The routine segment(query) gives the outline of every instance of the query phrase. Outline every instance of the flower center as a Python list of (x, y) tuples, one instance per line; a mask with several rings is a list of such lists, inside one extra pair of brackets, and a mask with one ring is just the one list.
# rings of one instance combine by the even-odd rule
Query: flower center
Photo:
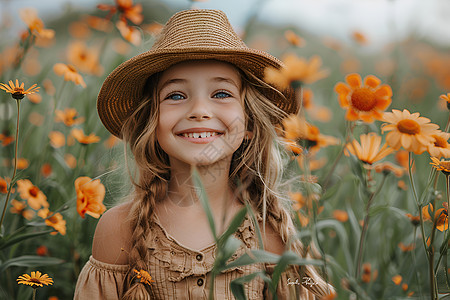
[(443, 148), (447, 148), (448, 144), (446, 140), (443, 138), (439, 136), (433, 135), (434, 139), (435, 137), (434, 145), (437, 147)]
[(30, 188), (29, 193), (32, 197), (37, 197), (39, 190), (36, 186), (34, 186)]
[(351, 102), (353, 107), (360, 111), (369, 111), (373, 110), (377, 103), (375, 94), (369, 89), (367, 88), (358, 88), (352, 93), (351, 98)]
[(416, 121), (408, 119), (405, 119), (398, 122), (397, 127), (398, 130), (402, 133), (413, 135), (420, 133), (420, 126)]

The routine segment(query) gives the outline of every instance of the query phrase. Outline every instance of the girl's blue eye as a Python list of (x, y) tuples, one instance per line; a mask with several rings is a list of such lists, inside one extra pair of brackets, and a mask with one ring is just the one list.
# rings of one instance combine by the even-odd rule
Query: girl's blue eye
[(183, 95), (175, 93), (176, 94), (172, 94), (170, 95), (165, 99), (176, 100), (181, 100), (185, 99)]
[(215, 96), (212, 97), (217, 98), (227, 98), (232, 96), (228, 93), (223, 91), (221, 91), (219, 92), (213, 95)]

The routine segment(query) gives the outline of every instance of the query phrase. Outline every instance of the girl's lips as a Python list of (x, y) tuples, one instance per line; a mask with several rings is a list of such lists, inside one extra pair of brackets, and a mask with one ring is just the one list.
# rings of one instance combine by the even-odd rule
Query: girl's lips
[(217, 135), (201, 138), (202, 137), (197, 138), (191, 137), (187, 137), (181, 134), (182, 135), (175, 135), (189, 142), (195, 143), (198, 144), (205, 144), (209, 143), (222, 136), (223, 134), (221, 133), (219, 134), (215, 134)]

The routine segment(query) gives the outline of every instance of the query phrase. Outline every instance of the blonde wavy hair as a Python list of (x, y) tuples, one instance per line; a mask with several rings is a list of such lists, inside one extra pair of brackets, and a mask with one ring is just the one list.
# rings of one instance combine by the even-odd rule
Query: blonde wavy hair
[[(247, 142), (243, 142), (233, 155), (229, 178), (237, 193), (238, 199), (244, 204), (247, 200), (254, 210), (263, 217), (263, 225), (267, 221), (278, 233), (285, 244), (289, 245), (294, 252), (304, 255), (302, 246), (298, 239), (290, 240), (296, 233), (289, 207), (290, 203), (285, 194), (280, 191), (280, 180), (283, 168), (283, 160), (277, 145), (278, 139), (274, 124), (280, 123), (287, 114), (264, 95), (262, 91), (273, 88), (247, 71), (239, 70), (241, 74), (243, 102), (247, 129), (253, 133), (253, 137)], [(131, 196), (132, 206), (129, 216), (133, 230), (131, 241), (132, 248), (129, 253), (129, 276), (125, 283), (125, 293), (122, 299), (149, 299), (149, 292), (143, 284), (138, 284), (133, 281), (132, 269), (148, 269), (149, 254), (145, 243), (150, 231), (150, 223), (156, 203), (162, 200), (161, 195), (166, 195), (170, 176), (170, 168), (168, 156), (158, 144), (155, 132), (159, 118), (159, 105), (156, 87), (161, 74), (157, 74), (148, 79), (142, 102), (124, 124), (122, 132), (125, 143), (125, 152), (128, 143), (135, 162), (135, 173), (130, 175), (135, 190)]]

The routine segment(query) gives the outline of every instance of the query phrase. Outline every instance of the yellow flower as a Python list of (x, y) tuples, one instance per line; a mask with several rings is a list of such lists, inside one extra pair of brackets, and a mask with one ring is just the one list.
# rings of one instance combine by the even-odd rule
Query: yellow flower
[(0, 88), (8, 93), (11, 93), (13, 98), (17, 100), (19, 100), (23, 99), (25, 95), (34, 93), (38, 91), (40, 87), (37, 87), (37, 84), (32, 85), (31, 87), (26, 90), (24, 89), (24, 85), (23, 81), (19, 86), (19, 82), (16, 78), (16, 82), (15, 85), (11, 79), (9, 82), (9, 87), (7, 84), (1, 83), (0, 84)]
[(383, 163), (378, 163), (374, 165), (373, 166), (376, 172), (379, 173), (384, 172), (389, 173), (389, 172), (394, 174), (396, 177), (400, 177), (404, 175), (405, 170), (404, 168), (396, 165), (390, 162), (381, 162)]
[(447, 107), (450, 111), (450, 93), (446, 93), (448, 94), (444, 94), (439, 97), (442, 100), (446, 101)]
[(328, 76), (329, 72), (326, 70), (320, 70), (322, 62), (319, 56), (313, 56), (308, 62), (306, 59), (297, 57), (295, 54), (289, 54), (284, 57), (283, 62), (285, 67), (281, 69), (277, 69), (270, 67), (266, 68), (265, 73), (265, 79), (268, 83), (272, 83), (282, 89), (286, 89), (291, 85), (295, 85), (299, 83), (310, 84)]
[(422, 210), (423, 220), (425, 221), (432, 220), (433, 218), (434, 225), (439, 231), (443, 232), (443, 231), (448, 229), (448, 205), (446, 202), (442, 202), (443, 208), (438, 209), (434, 214), (434, 218), (429, 213), (434, 211), (433, 205), (431, 203), (428, 205), (423, 207)]
[(368, 39), (367, 38), (362, 32), (358, 31), (353, 31), (352, 34), (352, 39), (356, 42), (361, 45), (366, 45), (368, 43)]
[(27, 179), (21, 179), (23, 180), (18, 180), (17, 183), (18, 188), (17, 188), (21, 198), (27, 200), (28, 205), (32, 208), (36, 210), (40, 209), (42, 207), (49, 207), (49, 203), (47, 202), (47, 198), (43, 192), (39, 190), (39, 188), (33, 185), (31, 181)]
[(449, 145), (448, 140), (450, 137), (450, 133), (444, 132), (439, 132), (431, 136), (434, 137), (434, 142), (428, 145), (428, 153), (432, 156), (440, 158), (438, 157), (450, 158), (450, 143)]
[(58, 63), (54, 65), (53, 69), (55, 73), (59, 76), (63, 76), (64, 74), (64, 80), (67, 81), (71, 81), (75, 83), (76, 85), (80, 85), (85, 88), (86, 88), (86, 84), (83, 79), (82, 77), (73, 66), (64, 64), (62, 63)]
[(52, 212), (47, 208), (42, 208), (44, 209), (39, 210), (37, 215), (46, 220), (45, 221), (46, 225), (53, 227), (56, 231), (49, 234), (54, 235), (55, 235), (59, 232), (62, 236), (66, 234), (66, 222), (61, 214)]
[(384, 144), (380, 149), (381, 143), (381, 137), (376, 134), (372, 132), (368, 134), (364, 134), (360, 136), (361, 144), (354, 140), (350, 143), (346, 145), (345, 153), (348, 157), (349, 153), (356, 155), (359, 160), (370, 165), (380, 160), (393, 152), (395, 150)]
[(391, 104), (392, 90), (390, 86), (385, 84), (381, 85), (381, 81), (376, 77), (372, 75), (366, 76), (363, 83), (361, 76), (355, 73), (346, 76), (346, 83), (340, 82), (335, 86), (335, 90), (338, 95), (340, 106), (347, 110), (346, 117), (347, 120), (352, 121), (361, 120), (368, 123), (371, 123), (375, 120), (381, 120), (383, 111)]
[(450, 161), (444, 160), (439, 160), (439, 158), (435, 157), (431, 157), (432, 162), (430, 163), (437, 171), (441, 171), (446, 175), (450, 175)]
[(382, 132), (390, 131), (386, 136), (386, 143), (397, 151), (401, 146), (407, 151), (413, 152), (416, 154), (422, 154), (435, 139), (433, 135), (437, 134), (439, 126), (435, 124), (431, 123), (430, 119), (424, 117), (420, 117), (418, 112), (411, 114), (408, 110), (404, 109), (403, 112), (395, 109), (390, 112), (384, 113), (383, 120), (387, 122), (382, 125)]
[(142, 269), (139, 271), (138, 271), (135, 269), (132, 270), (136, 273), (136, 277), (141, 280), (140, 281), (140, 282), (148, 285), (151, 285), (151, 283), (155, 282), (152, 278), (148, 272)]
[(31, 272), (31, 275), (26, 274), (20, 275), (17, 279), (18, 284), (23, 284), (28, 285), (34, 288), (41, 287), (43, 287), (43, 285), (52, 285), (53, 283), (53, 279), (49, 277), (48, 277), (47, 273), (42, 275), (42, 273), (38, 271), (34, 272)]
[(82, 129), (72, 129), (71, 134), (76, 140), (82, 144), (87, 145), (87, 144), (96, 143), (100, 141), (100, 137), (97, 136), (93, 133), (92, 133), (87, 136), (84, 133)]

